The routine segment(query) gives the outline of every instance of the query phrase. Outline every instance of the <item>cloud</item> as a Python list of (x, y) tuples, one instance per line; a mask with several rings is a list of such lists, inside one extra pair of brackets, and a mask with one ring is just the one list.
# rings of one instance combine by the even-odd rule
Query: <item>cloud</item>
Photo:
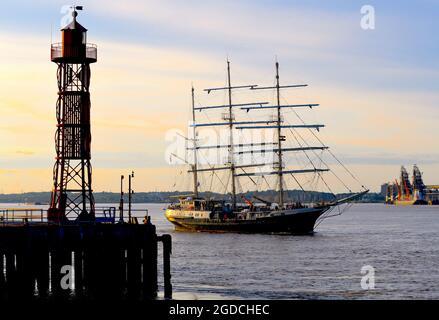
[[(322, 104), (318, 109), (303, 114), (309, 121), (322, 122), (328, 125), (320, 134), (340, 155), (346, 155), (346, 161), (357, 167), (366, 180), (376, 185), (386, 173), (376, 168), (380, 164), (386, 167), (423, 159), (436, 172), (435, 154), (427, 151), (439, 149), (436, 128), (439, 119), (437, 86), (439, 75), (435, 68), (402, 59), (398, 54), (414, 45), (397, 34), (396, 21), (380, 13), (380, 21), (386, 21), (373, 34), (359, 31), (359, 10), (333, 10), (288, 4), (272, 6), (262, 2), (212, 2), (140, 1), (112, 2), (90, 1), (83, 18), (99, 16), (96, 25), (90, 28), (89, 39), (98, 44), (98, 63), (92, 66), (92, 108), (93, 162), (95, 169), (116, 176), (118, 168), (136, 167), (149, 173), (144, 178), (151, 181), (146, 187), (161, 186), (173, 176), (170, 170), (155, 170), (150, 167), (160, 167), (166, 144), (164, 137), (166, 131), (173, 128), (185, 129), (189, 115), (191, 82), (195, 83), (199, 105), (223, 103), (224, 95), (201, 95), (200, 88), (225, 84), (225, 58), (228, 53), (232, 61), (232, 81), (238, 84), (252, 82), (270, 85), (273, 79), (273, 59), (277, 53), (281, 62), (281, 80), (285, 83), (310, 83), (310, 88), (283, 94), (284, 101), (308, 101)], [(18, 180), (2, 178), (1, 183), (12, 188), (21, 188), (17, 182), (30, 189), (50, 183), (54, 152), (56, 85), (56, 66), (49, 61), (48, 35), (34, 34), (27, 31), (12, 33), (0, 32), (1, 47), (0, 60), (9, 62), (0, 65), (0, 106), (3, 116), (0, 120), (0, 150), (2, 167), (9, 170), (20, 168), (24, 173), (17, 173)], [(257, 97), (237, 92), (233, 101), (243, 101)], [(109, 187), (117, 184), (117, 179), (103, 178)], [(34, 181), (25, 173), (28, 168), (35, 170)], [(53, 7), (53, 1), (39, 1), (37, 5), (44, 4)], [(106, 185), (97, 181), (97, 190)], [(30, 149), (36, 154), (25, 154)], [(426, 50), (418, 45), (417, 50)]]
[(29, 150), (17, 150), (16, 152), (17, 154), (27, 156), (36, 154), (34, 153), (36, 152)]
[[(337, 15), (340, 19), (334, 21), (333, 16), (323, 11), (313, 10), (298, 7), (292, 8), (278, 8), (255, 2), (242, 2), (182, 1), (138, 1), (128, 0), (123, 3), (119, 2), (94, 1), (91, 8), (102, 15), (109, 16), (116, 20), (128, 20), (142, 26), (158, 25), (162, 28), (190, 37), (194, 36), (208, 38), (212, 41), (222, 41), (226, 40), (232, 43), (244, 45), (259, 43), (260, 48), (266, 40), (279, 45), (312, 46), (324, 44), (336, 46), (345, 35), (350, 33), (349, 26), (351, 22), (342, 12)], [(266, 14), (268, 9), (271, 14)]]
[(396, 166), (417, 164), (422, 165), (439, 165), (439, 154), (435, 153), (427, 154), (404, 154), (396, 155), (388, 153), (359, 153), (355, 154), (340, 154), (339, 156), (343, 161), (344, 163), (349, 164), (377, 165), (392, 165)]

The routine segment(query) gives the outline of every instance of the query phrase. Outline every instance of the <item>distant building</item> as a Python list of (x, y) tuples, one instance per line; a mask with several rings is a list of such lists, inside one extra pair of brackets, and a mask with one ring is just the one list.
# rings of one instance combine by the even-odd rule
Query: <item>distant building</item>
[(385, 197), (387, 193), (388, 187), (389, 184), (387, 183), (385, 183), (381, 185), (381, 189), (380, 194)]
[(412, 178), (404, 166), (401, 167), (399, 179), (395, 179), (395, 183), (385, 184), (381, 185), (381, 194), (386, 196), (386, 203), (398, 205), (439, 205), (439, 185), (425, 185), (423, 181), (422, 173), (417, 165), (414, 164)]
[(431, 204), (435, 204), (438, 205), (439, 203), (439, 185), (427, 185), (426, 188), (426, 196)]

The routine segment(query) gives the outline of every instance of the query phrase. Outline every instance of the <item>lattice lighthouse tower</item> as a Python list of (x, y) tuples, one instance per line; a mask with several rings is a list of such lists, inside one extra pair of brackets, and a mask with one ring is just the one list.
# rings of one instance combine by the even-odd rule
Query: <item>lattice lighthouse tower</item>
[(90, 64), (97, 62), (97, 49), (95, 45), (87, 44), (87, 30), (76, 21), (78, 12), (83, 7), (73, 7), (73, 21), (62, 29), (62, 43), (51, 44), (51, 61), (57, 64), (58, 98), (56, 108), (57, 128), (55, 136), (56, 160), (53, 172), (53, 187), (50, 206), (48, 213), (48, 220), (52, 222), (66, 222), (70, 220), (79, 221), (89, 221), (94, 220), (95, 214), (94, 198), (92, 192), (91, 141), (90, 116)]

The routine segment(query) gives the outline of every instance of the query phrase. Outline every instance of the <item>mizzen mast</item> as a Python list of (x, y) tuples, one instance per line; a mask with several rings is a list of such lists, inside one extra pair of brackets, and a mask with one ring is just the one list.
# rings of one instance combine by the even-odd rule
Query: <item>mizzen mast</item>
[[(224, 115), (223, 120), (226, 122), (217, 124), (206, 124), (202, 126), (210, 125), (208, 126), (223, 125), (227, 125), (229, 128), (228, 160), (227, 164), (229, 169), (231, 173), (232, 201), (232, 209), (236, 210), (237, 201), (236, 190), (236, 169), (234, 157), (234, 150), (233, 131), (234, 127), (237, 123), (234, 122), (234, 116), (233, 109), (234, 107), (251, 106), (267, 104), (266, 102), (258, 103), (234, 104), (232, 102), (232, 90), (237, 89), (253, 89), (258, 85), (248, 85), (232, 86), (231, 81), (230, 62), (231, 61), (227, 60), (227, 86), (225, 87), (214, 88), (204, 89), (208, 94), (213, 91), (227, 90), (228, 94), (228, 105), (220, 106), (214, 106), (199, 108), (197, 110), (213, 109), (220, 108), (228, 108), (228, 113)], [(206, 170), (216, 170), (218, 169), (212, 168)], [(253, 122), (243, 123), (244, 124), (252, 124)], [(193, 125), (195, 126), (199, 126), (201, 125)], [(196, 171), (200, 171), (199, 169)]]

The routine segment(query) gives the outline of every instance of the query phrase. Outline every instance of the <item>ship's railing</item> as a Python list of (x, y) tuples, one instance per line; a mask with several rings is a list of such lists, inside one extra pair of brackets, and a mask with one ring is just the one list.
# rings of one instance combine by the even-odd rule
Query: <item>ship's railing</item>
[(62, 58), (78, 58), (85, 57), (86, 59), (97, 60), (97, 46), (94, 44), (88, 44), (81, 46), (74, 46), (66, 45), (62, 43), (55, 43), (51, 45), (51, 60), (54, 60)]

